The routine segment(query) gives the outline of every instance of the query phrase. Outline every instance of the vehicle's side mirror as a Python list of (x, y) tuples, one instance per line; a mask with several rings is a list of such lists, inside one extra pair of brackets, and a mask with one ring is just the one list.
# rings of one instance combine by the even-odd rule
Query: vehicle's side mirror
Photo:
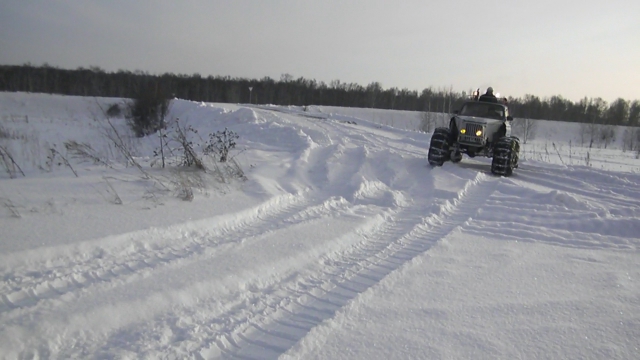
[(513, 117), (511, 116), (507, 116), (506, 120), (507, 118), (507, 121), (513, 121)]

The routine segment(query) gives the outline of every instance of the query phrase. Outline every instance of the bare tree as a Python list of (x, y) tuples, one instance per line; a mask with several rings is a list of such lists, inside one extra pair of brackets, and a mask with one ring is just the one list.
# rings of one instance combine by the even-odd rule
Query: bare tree
[(514, 121), (513, 128), (514, 126), (514, 132), (520, 137), (525, 145), (529, 139), (533, 139), (537, 128), (537, 121), (529, 118), (519, 118)]
[(630, 104), (628, 120), (628, 125), (631, 126), (639, 126), (640, 124), (640, 101), (636, 100)]
[(428, 103), (425, 110), (421, 113), (420, 118), (421, 121), (419, 126), (419, 130), (428, 133), (435, 129), (435, 114), (431, 112), (431, 104), (429, 101)]
[(588, 143), (588, 147), (591, 148), (595, 145), (599, 146), (597, 147), (604, 146), (605, 149), (615, 140), (616, 136), (615, 129), (617, 128), (613, 125), (609, 125), (597, 124), (594, 122), (590, 123), (583, 123), (580, 125), (581, 145), (584, 146), (586, 141)]
[(142, 137), (154, 133), (165, 126), (164, 120), (169, 108), (170, 102), (169, 96), (157, 85), (149, 85), (139, 91), (130, 106), (130, 110), (129, 125), (137, 137)]
[(636, 149), (640, 149), (640, 128), (627, 127), (623, 134), (623, 146), (622, 150), (625, 151), (629, 150), (630, 151), (635, 151)]
[(615, 129), (616, 129), (615, 125), (602, 125), (598, 127), (598, 137), (601, 145), (603, 145), (605, 149), (614, 141), (615, 141)]
[(580, 130), (581, 146), (584, 146), (588, 141), (588, 148), (592, 148), (595, 141), (596, 141), (598, 129), (598, 125), (594, 121), (587, 123), (580, 123)]

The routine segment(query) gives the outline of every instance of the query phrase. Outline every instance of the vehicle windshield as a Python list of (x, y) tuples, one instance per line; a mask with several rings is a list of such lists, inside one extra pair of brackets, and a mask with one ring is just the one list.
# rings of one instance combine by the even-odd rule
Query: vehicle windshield
[(469, 102), (464, 104), (460, 112), (460, 115), (473, 116), (489, 118), (498, 119), (505, 119), (504, 107), (497, 104), (478, 102)]

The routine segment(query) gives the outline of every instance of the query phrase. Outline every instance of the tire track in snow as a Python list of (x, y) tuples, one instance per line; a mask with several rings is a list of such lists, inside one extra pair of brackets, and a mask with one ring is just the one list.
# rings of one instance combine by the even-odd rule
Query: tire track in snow
[[(227, 304), (225, 312), (213, 314), (200, 308), (174, 309), (172, 313), (180, 318), (189, 319), (190, 324), (182, 324), (178, 332), (184, 341), (178, 347), (162, 348), (162, 354), (169, 352), (178, 356), (188, 356), (198, 358), (227, 358), (260, 359), (276, 358), (288, 350), (312, 329), (324, 321), (333, 317), (341, 308), (379, 282), (386, 276), (427, 251), (463, 223), (481, 207), (499, 180), (478, 173), (454, 198), (444, 199), (443, 205), (435, 206), (426, 198), (419, 198), (413, 203), (402, 207), (354, 232), (362, 239), (355, 245), (323, 257), (322, 264), (311, 270), (266, 286), (253, 288), (249, 293), (237, 294), (238, 302)], [(135, 334), (152, 332), (168, 327), (167, 318), (158, 317), (154, 324), (142, 324), (143, 328), (130, 329), (112, 335), (107, 343), (112, 344), (127, 337), (126, 333)], [(162, 334), (147, 334), (145, 340), (157, 338)]]
[[(345, 187), (345, 182), (353, 178), (358, 182), (360, 167), (354, 167), (347, 162), (338, 162), (335, 167), (318, 169), (327, 176), (322, 179), (327, 181), (323, 189), (310, 191), (297, 197), (298, 201), (286, 202), (280, 207), (266, 206), (257, 214), (251, 211), (241, 213), (238, 219), (220, 228), (209, 225), (200, 226), (205, 229), (211, 228), (215, 231), (202, 231), (182, 234), (178, 230), (175, 238), (166, 238), (177, 231), (161, 229), (158, 234), (139, 234), (134, 239), (123, 239), (131, 234), (123, 235), (119, 243), (130, 243), (138, 239), (144, 240), (151, 235), (159, 235), (164, 237), (159, 245), (155, 240), (151, 246), (137, 247), (128, 251), (116, 251), (101, 248), (109, 239), (99, 240), (94, 243), (83, 244), (83, 248), (95, 253), (87, 257), (75, 248), (60, 247), (53, 252), (62, 255), (52, 262), (49, 255), (41, 262), (31, 263), (25, 266), (19, 261), (13, 261), (21, 267), (16, 271), (1, 275), (5, 281), (0, 286), (19, 290), (2, 297), (7, 300), (0, 316), (12, 327), (22, 321), (37, 322), (38, 314), (72, 305), (81, 295), (80, 291), (96, 286), (88, 295), (120, 289), (123, 284), (137, 281), (141, 276), (149, 277), (170, 266), (178, 268), (217, 256), (225, 256), (219, 252), (212, 255), (209, 249), (228, 244), (233, 245), (249, 237), (258, 237), (264, 234), (325, 216), (348, 213), (364, 217), (374, 217), (378, 214), (392, 212), (398, 205), (390, 205), (388, 188), (375, 188), (350, 196), (354, 185)], [(88, 332), (78, 338), (62, 337), (48, 346), (51, 353), (91, 353), (95, 345), (90, 341), (101, 341), (102, 335)], [(324, 142), (310, 154), (316, 162), (334, 158), (336, 147), (330, 137), (318, 139)], [(361, 149), (350, 147), (345, 155), (351, 160), (355, 155), (363, 165), (366, 155)], [(246, 302), (240, 301), (234, 306), (241, 311), (246, 308)], [(108, 326), (104, 329), (109, 333), (127, 331), (116, 327), (109, 331)], [(367, 208), (371, 203), (367, 195), (372, 195), (374, 203), (383, 205)], [(56, 300), (64, 295), (62, 299), (37, 306), (42, 300)], [(36, 336), (26, 344), (37, 344), (39, 340)], [(316, 128), (311, 133), (315, 136), (323, 133)], [(249, 292), (260, 292), (258, 288), (252, 285)], [(123, 342), (116, 336), (117, 348)], [(80, 279), (76, 278), (78, 274), (88, 275)], [(300, 167), (304, 170), (305, 162), (301, 160)], [(206, 259), (201, 255), (207, 250)], [(330, 150), (317, 152), (326, 148)], [(109, 309), (104, 312), (107, 317)], [(231, 251), (235, 248), (225, 248)]]
[[(323, 200), (314, 193), (286, 195), (274, 200), (269, 201), (253, 209), (236, 214), (238, 218), (224, 223), (208, 232), (180, 234), (180, 231), (168, 231), (176, 238), (162, 242), (166, 245), (154, 246), (136, 246), (125, 249), (125, 253), (119, 252), (110, 252), (100, 247), (100, 240), (93, 250), (92, 256), (71, 256), (65, 255), (55, 260), (55, 267), (47, 261), (38, 266), (28, 265), (1, 275), (3, 280), (0, 284), (0, 314), (13, 310), (32, 307), (42, 300), (58, 298), (65, 294), (87, 288), (99, 283), (108, 283), (120, 278), (138, 276), (145, 271), (152, 271), (176, 262), (203, 255), (208, 249), (241, 242), (273, 230), (283, 225), (290, 226), (331, 215), (345, 210), (349, 205), (345, 200), (339, 197), (329, 197)], [(134, 235), (126, 234), (119, 237), (128, 237)]]
[[(106, 343), (102, 334), (83, 334), (79, 337), (63, 339), (50, 348), (52, 352), (70, 354), (105, 354), (98, 356), (107, 358), (127, 352), (139, 355), (166, 345), (162, 344), (149, 347), (147, 343), (155, 343), (167, 336), (162, 333), (154, 333), (158, 328), (173, 334), (182, 339), (195, 339), (202, 338), (202, 331), (197, 329), (213, 326), (227, 326), (246, 313), (247, 305), (259, 306), (263, 294), (277, 291), (281, 289), (279, 285), (282, 281), (294, 283), (296, 276), (287, 275), (282, 278), (277, 272), (263, 280), (262, 276), (258, 276), (258, 281), (249, 281), (235, 292), (222, 291), (224, 295), (214, 290), (210, 294), (211, 298), (198, 298), (196, 306), (183, 306), (182, 302), (176, 303), (168, 312), (162, 311), (150, 318), (121, 327), (114, 327), (111, 331), (104, 329), (108, 335)], [(334, 211), (332, 215), (353, 217), (356, 213), (358, 218), (372, 219), (373, 223), (378, 223), (380, 208), (359, 205), (361, 203), (368, 204), (378, 198), (387, 198), (389, 190), (382, 185), (377, 186), (374, 182), (370, 187), (365, 184), (355, 197), (356, 201), (344, 211)], [(197, 328), (191, 332), (180, 328), (191, 319), (202, 314), (208, 315), (202, 322), (193, 323)], [(277, 237), (280, 232), (285, 232), (292, 227), (296, 227), (297, 223), (283, 223), (271, 236)], [(164, 357), (167, 353), (175, 350), (175, 346), (169, 346), (154, 354), (148, 354), (148, 357)], [(220, 289), (219, 283), (225, 283), (224, 274), (220, 279), (208, 280), (210, 289)], [(299, 264), (301, 259), (308, 258), (308, 254), (301, 253), (298, 260), (293, 257), (282, 258), (288, 263)], [(219, 319), (217, 315), (221, 307), (228, 309), (229, 313), (234, 314)], [(203, 260), (212, 261), (221, 256), (231, 255), (224, 253)], [(114, 303), (114, 308), (119, 309), (126, 306), (126, 302), (122, 305)], [(194, 288), (187, 287), (181, 293), (190, 293)], [(304, 261), (318, 264), (314, 257)], [(341, 243), (341, 239), (333, 239), (333, 243)], [(186, 356), (183, 354), (176, 354), (177, 359)], [(265, 280), (273, 285), (264, 287)], [(332, 202), (333, 197), (329, 197), (325, 202)], [(106, 345), (96, 349), (102, 342)], [(393, 207), (386, 212), (394, 212)], [(261, 310), (254, 310), (259, 315)], [(257, 241), (253, 245), (260, 246)], [(277, 266), (281, 269), (286, 267)]]
[[(637, 206), (632, 205), (635, 199), (620, 198), (587, 190), (590, 184), (579, 178), (572, 171), (564, 170), (554, 174), (532, 174), (530, 169), (526, 175), (509, 178), (500, 192), (487, 203), (487, 209), (472, 222), (464, 226), (463, 231), (493, 239), (546, 244), (568, 248), (595, 250), (637, 251), (640, 246), (640, 242), (634, 239), (638, 226), (637, 217), (640, 213)], [(616, 176), (607, 177), (610, 181), (609, 187), (621, 186), (619, 193), (626, 191), (626, 181)], [(575, 184), (575, 188), (569, 189), (567, 184)]]
[[(553, 190), (558, 190), (600, 201), (606, 200), (614, 206), (631, 207), (640, 207), (640, 192), (635, 187), (636, 182), (630, 182), (612, 173), (606, 175), (607, 179), (602, 179), (595, 185), (581, 179), (581, 172), (572, 177), (572, 172), (565, 170), (553, 172), (539, 168), (527, 169), (518, 169), (513, 179), (516, 181), (526, 182), (549, 188)], [(610, 193), (602, 192), (600, 189), (608, 189)], [(593, 172), (588, 179), (593, 180)]]
[[(389, 199), (365, 191), (362, 196), (372, 195), (372, 199), (354, 198), (345, 202), (355, 185), (345, 187), (344, 182), (349, 179), (357, 180), (366, 159), (361, 159), (359, 168), (352, 169), (346, 162), (337, 168), (319, 170), (326, 173), (328, 181), (324, 190), (300, 195), (297, 203), (275, 208), (265, 207), (264, 216), (243, 214), (238, 221), (212, 232), (190, 233), (169, 241), (172, 245), (138, 249), (130, 253), (144, 253), (143, 261), (131, 264), (119, 262), (120, 267), (105, 264), (106, 260), (117, 261), (120, 254), (99, 248), (99, 253), (83, 263), (84, 258), (68, 257), (54, 268), (49, 264), (30, 275), (41, 278), (45, 275), (56, 276), (58, 270), (71, 267), (69, 261), (76, 261), (77, 270), (83, 271), (91, 259), (96, 260), (99, 272), (95, 279), (88, 279), (86, 285), (78, 286), (72, 283), (61, 301), (72, 305), (73, 290), (82, 289), (101, 283), (109, 284), (103, 290), (113, 289), (121, 282), (147, 272), (151, 276), (157, 268), (185, 261), (197, 261), (205, 250), (229, 243), (229, 238), (241, 241), (245, 238), (279, 230), (279, 224), (286, 228), (318, 217), (308, 216), (327, 204), (340, 203), (327, 212), (332, 214), (354, 210), (359, 204), (363, 204), (368, 217), (384, 212), (358, 231), (362, 243), (323, 257), (324, 263), (318, 269), (276, 279), (267, 286), (253, 284), (237, 293), (237, 299), (215, 304), (224, 308), (222, 314), (201, 303), (184, 306), (176, 302), (168, 311), (125, 327), (106, 328), (108, 337), (105, 345), (96, 353), (92, 351), (103, 342), (102, 334), (88, 332), (75, 340), (66, 335), (50, 346), (51, 353), (114, 355), (113, 350), (126, 353), (127, 342), (144, 340), (144, 345), (133, 345), (136, 354), (162, 349), (155, 355), (164, 356), (168, 353), (175, 353), (177, 357), (211, 357), (209, 350), (226, 357), (241, 357), (264, 345), (276, 353), (282, 353), (321, 322), (332, 317), (335, 312), (390, 273), (426, 251), (441, 238), (461, 224), (450, 217), (473, 213), (483, 201), (473, 189), (486, 186), (486, 177), (482, 174), (470, 181), (463, 190), (440, 206), (429, 205), (432, 199), (418, 195), (419, 204), (389, 206)], [(32, 304), (25, 304), (20, 311), (6, 313), (17, 320), (29, 318)], [(367, 153), (352, 147), (345, 156), (350, 159), (359, 154), (368, 157)], [(166, 343), (166, 335), (156, 333), (168, 329), (179, 339)], [(336, 307), (316, 315), (319, 304), (332, 304)], [(317, 154), (315, 161), (328, 160), (333, 151)], [(264, 332), (275, 337), (276, 342), (260, 342)], [(334, 136), (341, 135), (336, 124), (332, 124), (336, 129), (327, 130)], [(424, 175), (424, 169), (409, 176)], [(285, 331), (278, 331), (281, 324), (286, 325)], [(246, 230), (243, 238), (235, 234)], [(382, 205), (367, 208), (368, 203)], [(299, 329), (292, 335), (287, 332), (292, 329)], [(336, 145), (344, 144), (337, 136)], [(37, 302), (43, 299), (33, 296)], [(134, 335), (131, 341), (126, 335)], [(35, 270), (32, 265), (26, 270)]]
[(346, 138), (350, 144), (357, 144), (357, 146), (371, 146), (386, 150), (395, 153), (399, 153), (426, 158), (428, 150), (428, 139), (425, 138), (425, 142), (422, 147), (416, 146), (411, 142), (407, 143), (407, 138), (403, 135), (399, 135), (404, 132), (398, 131), (398, 133), (386, 130), (373, 129), (365, 126), (346, 124), (342, 121), (325, 117), (309, 116), (305, 114), (294, 113), (293, 115), (304, 117), (311, 123), (319, 127), (326, 129), (326, 132), (333, 133), (339, 133), (341, 141), (344, 143)]
[(388, 275), (426, 252), (476, 213), (493, 191), (499, 180), (493, 179), (479, 173), (474, 180), (470, 181), (455, 199), (446, 202), (426, 217), (427, 206), (412, 206), (401, 210), (379, 229), (372, 233), (362, 235), (366, 240), (363, 245), (325, 260), (325, 271), (287, 288), (289, 294), (281, 300), (277, 306), (273, 306), (271, 314), (255, 317), (216, 343), (217, 350), (226, 358), (259, 359), (277, 358), (288, 350), (319, 324), (334, 317), (339, 310), (361, 294), (377, 284)]

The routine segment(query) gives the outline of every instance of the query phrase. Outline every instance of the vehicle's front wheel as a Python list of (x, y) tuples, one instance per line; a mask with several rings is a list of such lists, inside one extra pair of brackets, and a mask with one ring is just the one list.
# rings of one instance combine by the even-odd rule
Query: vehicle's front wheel
[(493, 157), (491, 167), (491, 171), (493, 174), (507, 176), (512, 175), (514, 169), (518, 167), (519, 153), (520, 143), (518, 137), (502, 137), (495, 143), (493, 151)]
[(450, 157), (451, 161), (454, 163), (459, 163), (462, 159), (463, 158), (462, 153), (458, 150), (451, 150)]
[(450, 132), (449, 128), (441, 127), (435, 129), (433, 134), (431, 138), (430, 145), (428, 153), (428, 161), (430, 165), (437, 166), (442, 166), (445, 161), (449, 160), (450, 136)]

